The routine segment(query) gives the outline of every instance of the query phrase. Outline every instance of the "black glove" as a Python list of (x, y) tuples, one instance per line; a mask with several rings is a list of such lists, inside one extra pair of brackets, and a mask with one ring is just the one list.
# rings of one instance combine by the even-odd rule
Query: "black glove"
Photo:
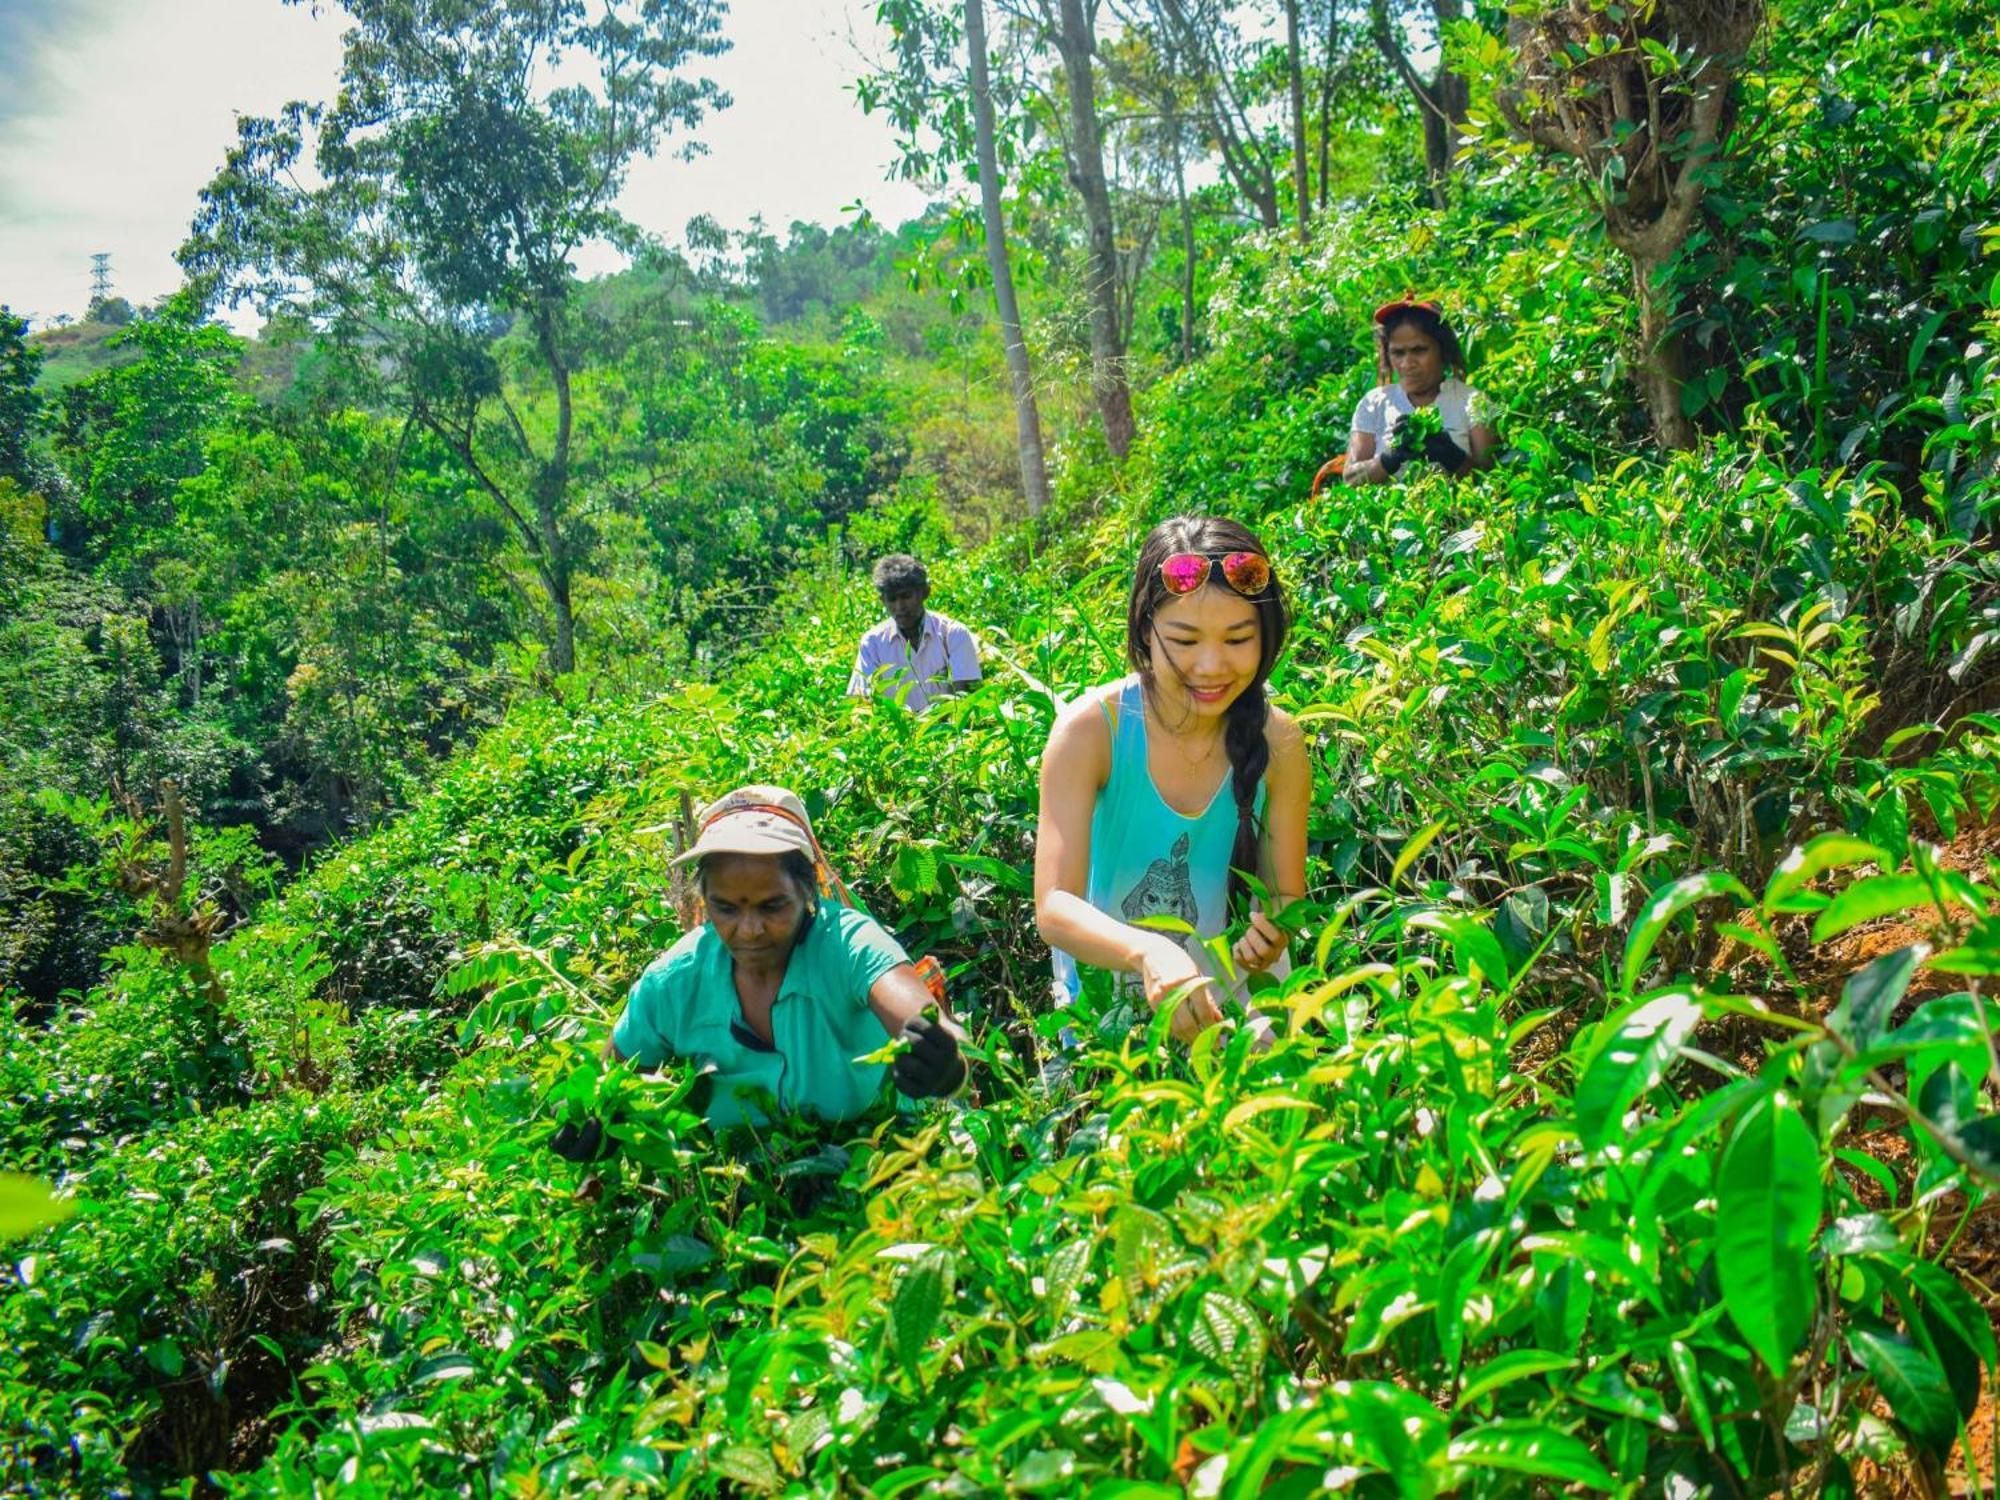
[(891, 1075), (898, 1090), (912, 1098), (942, 1097), (955, 1092), (966, 1079), (967, 1069), (955, 1036), (944, 1023), (919, 1016), (907, 1021), (900, 1035), (910, 1046), (894, 1060)]
[(559, 1156), (571, 1162), (582, 1164), (597, 1161), (614, 1153), (617, 1147), (616, 1141), (605, 1134), (601, 1120), (590, 1118), (581, 1123), (565, 1122), (556, 1131), (550, 1141), (550, 1149)]
[(1447, 474), (1457, 474), (1469, 455), (1447, 433), (1439, 432), (1426, 437), (1423, 444), (1423, 456), (1442, 467)]
[(1390, 445), (1379, 459), (1385, 473), (1393, 477), (1402, 466), (1421, 455), (1421, 450), (1409, 442), (1408, 425), (1408, 415), (1397, 416), (1389, 431)]

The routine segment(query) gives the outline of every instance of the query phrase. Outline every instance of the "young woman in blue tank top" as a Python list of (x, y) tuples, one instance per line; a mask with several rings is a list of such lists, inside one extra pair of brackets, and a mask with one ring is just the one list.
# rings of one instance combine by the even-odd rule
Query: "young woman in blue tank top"
[[(1248, 929), (1232, 948), (1238, 971), (1263, 971), (1282, 960), (1290, 936), (1250, 903), (1245, 871), (1261, 879), (1279, 908), (1303, 896), (1311, 768), (1302, 734), (1289, 716), (1267, 703), (1265, 685), (1285, 642), (1289, 620), (1281, 586), (1263, 544), (1240, 523), (1213, 517), (1176, 517), (1155, 528), (1141, 547), (1127, 609), (1127, 679), (1095, 689), (1064, 710), (1051, 732), (1042, 761), (1035, 886), (1038, 928), (1056, 954), (1058, 985), (1073, 997), (1076, 961), (1132, 976), (1153, 1007), (1188, 980), (1217, 978), (1199, 942), (1227, 929), (1232, 913), (1249, 912)], [(1212, 981), (1189, 992), (1173, 1019), (1174, 1034), (1187, 1040), (1222, 1018)], [(1196, 930), (1193, 939), (1135, 924), (1155, 914), (1178, 918)]]

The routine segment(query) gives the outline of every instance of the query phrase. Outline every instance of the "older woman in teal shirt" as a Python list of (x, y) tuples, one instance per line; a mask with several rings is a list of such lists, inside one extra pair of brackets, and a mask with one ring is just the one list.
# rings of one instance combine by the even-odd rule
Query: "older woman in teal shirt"
[[(651, 1068), (677, 1056), (713, 1071), (708, 1120), (717, 1127), (768, 1123), (774, 1114), (842, 1121), (858, 1116), (878, 1097), (885, 1072), (904, 1095), (920, 1098), (951, 1094), (967, 1080), (959, 1027), (948, 1015), (925, 1016), (936, 1000), (897, 941), (870, 916), (840, 901), (799, 798), (781, 788), (754, 786), (737, 789), (704, 810), (696, 843), (675, 863), (693, 863), (708, 916), (640, 975), (606, 1046), (609, 1056)], [(892, 1038), (908, 1043), (891, 1064), (861, 1061)], [(579, 1155), (584, 1141), (558, 1139), (557, 1150)]]

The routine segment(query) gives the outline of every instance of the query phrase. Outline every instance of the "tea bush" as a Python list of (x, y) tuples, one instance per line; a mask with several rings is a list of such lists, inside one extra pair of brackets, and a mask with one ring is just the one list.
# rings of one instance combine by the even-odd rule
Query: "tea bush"
[[(1902, 405), (1882, 406), (1892, 283), (1951, 302), (1925, 342), (1994, 336), (1970, 260), (1893, 212), (1983, 213), (1960, 132), (1992, 71), (1975, 63), (1910, 140), (1944, 153), (1869, 209), (1894, 254), (1854, 313), (1856, 340), (1800, 386), (1794, 305), (1712, 282), (1754, 253), (1844, 319), (1804, 220), (1847, 161), (1800, 127), (1789, 193), (1752, 213), (1717, 186), (1714, 233), (1677, 271), (1723, 341), (1788, 371), (1781, 394), (1718, 393), (1725, 431), (1664, 463), (1636, 454), (1617, 327), (1630, 291), (1575, 207), (1522, 166), (1437, 210), (1345, 216), (1307, 245), (1246, 242), (1220, 281), (1204, 358), (1144, 396), (1144, 439), (1126, 467), (1072, 451), (1050, 517), (934, 563), (939, 604), (983, 636), (987, 680), (923, 718), (843, 694), (854, 641), (876, 609), (834, 538), (808, 553), (760, 624), (714, 646), (717, 676), (649, 695), (576, 680), (515, 708), (391, 826), (334, 851), (214, 949), (222, 1016), (159, 954), (133, 954), (46, 1027), (6, 1021), (4, 1165), (56, 1178), (81, 1207), (0, 1275), (0, 1473), (10, 1491), (86, 1494), (211, 1486), (233, 1493), (1197, 1494), (1843, 1491), (1873, 1463), (1936, 1479), (1953, 1454), (1993, 1476), (1962, 1436), (1996, 1358), (1986, 1291), (1958, 1274), (2000, 1177), (1989, 975), (2000, 970), (2000, 882), (1968, 841), (2000, 805), (2000, 719), (1992, 715), (1994, 377), (1984, 342), (1956, 346), (1942, 385), (1906, 356)], [(1273, 689), (1306, 729), (1316, 760), (1308, 909), (1294, 973), (1257, 997), (1280, 1037), (1259, 1053), (1239, 1029), (1182, 1049), (1093, 987), (1063, 1053), (1028, 904), (1038, 754), (1061, 703), (1122, 670), (1121, 605), (1136, 536), (1180, 509), (1240, 515), (1270, 543), (1299, 620)], [(666, 863), (685, 802), (753, 778), (797, 788), (838, 866), (913, 949), (943, 958), (983, 1058), (977, 1101), (714, 1140), (682, 1067), (643, 1080), (595, 1059), (626, 986), (680, 930)], [(1489, 475), (1305, 495), (1373, 375), (1364, 330), (1384, 287), (1449, 295), (1509, 449)], [(1750, 80), (1770, 108), (1811, 112), (1820, 60), (1872, 58), (1927, 23), (1835, 5)], [(894, 414), (863, 402), (801, 436), (849, 491)], [(580, 1170), (545, 1149), (557, 1123), (605, 1118), (619, 1154)], [(864, 540), (924, 535), (936, 516), (914, 492), (853, 522)], [(831, 375), (778, 360), (755, 366), (765, 395)], [(1916, 90), (1908, 59), (1867, 89)]]
[[(1823, 1021), (1798, 973), (1804, 918), (1835, 868), (1874, 863), (1838, 901), (1932, 901), (1975, 971), (1994, 894), (1930, 863), (1917, 818), (1945, 832), (1993, 806), (1991, 723), (1913, 764), (1864, 737), (1880, 716), (1869, 653), (1913, 598), (1910, 574), (1968, 561), (1858, 477), (1792, 474), (1758, 452), (1727, 449), (1580, 483), (1533, 452), (1479, 483), (1285, 500), (1258, 518), (1293, 581), (1299, 644), (1279, 682), (1317, 742), (1317, 954), (1268, 1003), (1288, 1034), (1269, 1055), (1208, 1041), (1187, 1056), (1093, 1003), (1066, 1091), (1036, 1082), (1050, 1026), (1027, 930), (1033, 770), (1057, 700), (1115, 671), (1123, 525), (1088, 544), (1004, 545), (937, 570), (954, 611), (988, 626), (989, 677), (923, 719), (841, 695), (849, 644), (869, 616), (865, 593), (832, 573), (801, 576), (788, 629), (727, 681), (639, 702), (550, 704), (528, 711), (453, 768), (432, 798), (377, 838), (341, 852), (218, 953), (238, 1006), (238, 1070), (274, 1097), (247, 1109), (194, 1089), (125, 1147), (78, 1147), (88, 1184), (145, 1181), (268, 1150), (305, 1113), (381, 1122), (304, 1131), (271, 1175), (194, 1218), (128, 1193), (125, 1212), (84, 1216), (37, 1251), (7, 1302), (37, 1481), (85, 1488), (121, 1460), (148, 1474), (231, 1468), (244, 1492), (605, 1485), (1316, 1490), (1330, 1470), (1385, 1475), (1400, 1490), (1505, 1488), (1508, 1479), (1752, 1487), (1901, 1451), (1936, 1462), (1991, 1356), (1979, 1307), (1934, 1267), (1984, 1192), (1989, 1156), (1977, 1082), (1991, 1070), (1976, 987), (1890, 1026), (1924, 954), (1910, 948), (1867, 969)], [(992, 1057), (986, 1104), (719, 1150), (685, 1106), (687, 1078), (604, 1073), (591, 1058), (627, 982), (677, 930), (662, 861), (680, 796), (752, 775), (796, 786), (866, 899), (918, 948), (941, 953)], [(266, 1239), (312, 1247), (313, 1317), (233, 1346), (205, 1334), (239, 1303), (157, 1301), (158, 1288), (252, 1287)], [(265, 1378), (239, 1455), (182, 1406), (195, 1384), (131, 1350), (183, 1347)], [(1761, 955), (1721, 989), (1682, 978), (1699, 950), (1682, 932), (1696, 902), (1777, 867), (1761, 909), (1730, 924)], [(169, 1220), (245, 1227), (184, 1260), (149, 1266), (114, 1297), (89, 1245), (170, 1244)], [(545, 1152), (554, 1122), (623, 1107), (620, 1158), (584, 1176)], [(1882, 1100), (1900, 1097), (1917, 1123), (1912, 1168), (1856, 1144), (1881, 1137)], [(1962, 651), (1964, 622), (1918, 616), (1919, 656)], [(1706, 1028), (1746, 1026), (1756, 1059), (1704, 1046)]]

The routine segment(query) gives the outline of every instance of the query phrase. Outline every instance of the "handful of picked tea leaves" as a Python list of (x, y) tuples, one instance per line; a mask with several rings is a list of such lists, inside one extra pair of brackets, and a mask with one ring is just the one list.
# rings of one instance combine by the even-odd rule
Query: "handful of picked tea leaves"
[(1444, 435), (1446, 430), (1442, 415), (1435, 405), (1415, 408), (1403, 418), (1403, 442), (1406, 447), (1420, 450), (1430, 437)]

